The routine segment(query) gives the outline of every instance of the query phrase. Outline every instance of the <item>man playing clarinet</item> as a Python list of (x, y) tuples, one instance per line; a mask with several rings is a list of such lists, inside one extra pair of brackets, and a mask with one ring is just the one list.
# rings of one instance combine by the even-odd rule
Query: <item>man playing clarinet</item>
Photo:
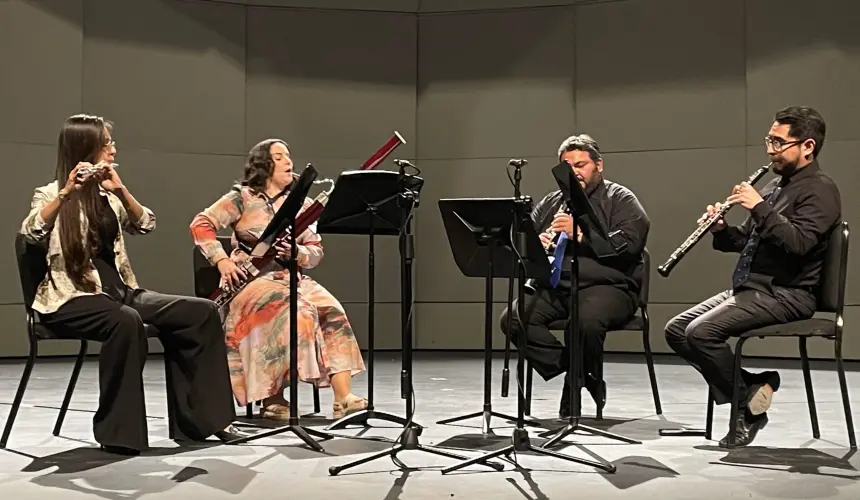
[[(569, 319), (571, 286), (570, 261), (572, 246), (566, 243), (576, 236), (579, 273), (578, 329), (584, 340), (583, 365), (584, 385), (600, 409), (605, 405), (606, 389), (601, 370), (603, 344), (606, 332), (627, 322), (635, 313), (644, 269), (643, 252), (650, 226), (647, 215), (634, 194), (626, 187), (604, 179), (602, 157), (597, 142), (587, 134), (568, 137), (558, 149), (559, 160), (567, 162), (588, 197), (616, 252), (615, 256), (600, 259), (591, 247), (589, 220), (578, 218), (578, 227), (575, 232), (572, 216), (564, 212), (565, 204), (561, 191), (549, 192), (534, 208), (531, 217), (545, 247), (556, 256), (555, 263), (562, 261), (549, 283), (538, 283), (531, 294), (526, 295), (524, 307), (526, 317), (519, 319), (513, 314), (510, 329), (510, 340), (514, 345), (525, 327), (526, 342), (525, 356), (540, 376), (547, 380), (567, 372), (569, 356), (566, 348), (547, 328), (552, 322)], [(567, 380), (560, 404), (559, 418), (566, 418), (572, 413)], [(503, 331), (508, 328), (508, 310), (500, 318)], [(513, 310), (518, 311), (515, 300)]]
[[(669, 345), (704, 376), (717, 404), (730, 403), (732, 399), (734, 356), (726, 340), (753, 329), (812, 317), (816, 307), (816, 287), (819, 281), (829, 234), (841, 221), (840, 193), (834, 181), (820, 169), (817, 160), (824, 143), (826, 126), (820, 114), (812, 108), (792, 106), (778, 112), (765, 140), (766, 148), (772, 162), (772, 171), (779, 175), (759, 192), (747, 183), (736, 185), (726, 203), (740, 205), (750, 213), (740, 226), (729, 226), (721, 219), (712, 226), (714, 249), (724, 252), (739, 252), (740, 257), (732, 277), (731, 287), (671, 319), (666, 326), (665, 334)], [(766, 424), (773, 393), (778, 389), (780, 380), (777, 372), (752, 373), (744, 371), (738, 384), (740, 408), (735, 439), (736, 446), (747, 446)], [(720, 210), (721, 203), (708, 206), (699, 224)], [(728, 435), (720, 441), (720, 446), (727, 447)]]

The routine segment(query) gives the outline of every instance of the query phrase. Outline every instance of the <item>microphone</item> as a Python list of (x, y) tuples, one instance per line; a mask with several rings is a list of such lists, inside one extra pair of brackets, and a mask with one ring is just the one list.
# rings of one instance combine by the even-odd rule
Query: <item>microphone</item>
[(392, 161), (401, 168), (410, 167), (417, 169), (414, 165), (407, 160), (395, 159)]
[(526, 165), (529, 162), (525, 159), (512, 159), (509, 161), (509, 165), (515, 167), (520, 168)]

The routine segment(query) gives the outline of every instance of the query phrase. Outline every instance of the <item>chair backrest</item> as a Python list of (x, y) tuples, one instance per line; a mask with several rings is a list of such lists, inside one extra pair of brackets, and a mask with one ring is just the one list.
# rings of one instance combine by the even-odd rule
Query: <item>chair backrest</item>
[(646, 247), (643, 250), (643, 261), (644, 267), (640, 291), (639, 292), (639, 306), (643, 307), (647, 306), (649, 298), (650, 276), (651, 268), (650, 255)]
[(818, 311), (837, 313), (841, 314), (843, 309), (846, 283), (849, 236), (849, 228), (848, 223), (843, 221), (840, 225), (834, 228), (830, 234), (825, 253), (818, 292)]
[[(218, 288), (220, 281), (220, 273), (216, 267), (211, 265), (206, 257), (200, 251), (196, 244), (193, 248), (194, 289), (196, 297), (206, 298), (210, 297)], [(231, 236), (218, 236), (218, 240), (224, 249), (229, 255), (232, 251), (232, 247)]]
[(31, 243), (21, 234), (17, 233), (15, 239), (15, 250), (19, 275), (22, 289), (24, 304), (28, 313), (32, 313), (32, 307), (39, 284), (43, 281), (48, 272), (47, 257), (47, 247)]

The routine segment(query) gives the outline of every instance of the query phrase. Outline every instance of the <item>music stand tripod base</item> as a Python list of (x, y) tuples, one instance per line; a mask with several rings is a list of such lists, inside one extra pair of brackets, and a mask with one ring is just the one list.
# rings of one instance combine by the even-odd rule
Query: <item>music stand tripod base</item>
[[(468, 458), (454, 453), (420, 444), (419, 439), (421, 432), (421, 428), (416, 426), (410, 426), (405, 428), (401, 436), (393, 447), (360, 459), (342, 466), (331, 466), (329, 469), (329, 474), (334, 476), (347, 469), (373, 461), (386, 456), (390, 456), (396, 459), (397, 455), (401, 452), (406, 451), (420, 451), (458, 460), (466, 460)], [(497, 471), (503, 471), (504, 465), (497, 463), (484, 463)]]
[[(405, 418), (394, 414), (384, 412), (380, 412), (374, 409), (369, 408), (345, 416), (327, 426), (325, 430), (340, 430), (345, 429), (351, 425), (355, 425), (365, 427), (370, 427), (368, 421), (373, 419), (391, 422), (405, 427), (409, 421)], [(413, 424), (420, 428), (423, 427), (419, 425)]]

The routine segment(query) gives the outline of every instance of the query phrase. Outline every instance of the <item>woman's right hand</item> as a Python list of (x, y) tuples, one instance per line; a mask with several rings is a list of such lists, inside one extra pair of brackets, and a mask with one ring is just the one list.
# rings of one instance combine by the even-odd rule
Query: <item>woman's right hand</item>
[(231, 258), (225, 258), (217, 262), (217, 267), (221, 275), (221, 287), (234, 288), (239, 287), (246, 276), (246, 273), (235, 264)]
[(79, 162), (71, 171), (67, 179), (65, 186), (60, 190), (67, 194), (68, 194), (75, 190), (80, 188), (82, 184), (80, 179), (78, 178), (78, 174), (79, 170), (83, 167), (91, 167), (92, 165), (87, 162)]

